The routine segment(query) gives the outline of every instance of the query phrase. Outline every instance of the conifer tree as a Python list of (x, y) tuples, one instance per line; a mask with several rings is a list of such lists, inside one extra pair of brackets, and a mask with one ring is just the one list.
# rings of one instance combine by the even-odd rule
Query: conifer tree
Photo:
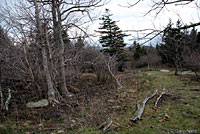
[(176, 76), (178, 74), (178, 70), (182, 64), (183, 62), (183, 57), (186, 51), (185, 48), (186, 45), (188, 45), (189, 41), (187, 41), (187, 31), (183, 30), (180, 29), (181, 25), (182, 27), (180, 20), (178, 20), (176, 26), (176, 28), (173, 28), (173, 23), (172, 25), (171, 20), (169, 24), (168, 25), (168, 29), (165, 33), (163, 39), (163, 44), (160, 45), (158, 49), (159, 49), (159, 53), (162, 59), (162, 62), (167, 64), (170, 65), (174, 66), (176, 68), (175, 73)]
[(121, 32), (123, 31), (117, 26), (116, 21), (115, 21), (111, 19), (112, 13), (111, 15), (109, 9), (107, 9), (106, 8), (105, 13), (100, 20), (104, 21), (101, 23), (100, 24), (99, 31), (96, 31), (101, 34), (99, 41), (102, 45), (103, 49), (104, 52), (109, 54), (111, 56), (116, 55), (117, 57), (117, 61), (125, 61), (126, 57), (125, 51), (124, 48), (126, 45), (123, 38), (128, 35), (125, 34)]
[(141, 46), (140, 44), (135, 41), (134, 42), (133, 44), (134, 48), (134, 53), (133, 57), (134, 55), (134, 60), (137, 60), (141, 58), (139, 57), (141, 57), (148, 54), (147, 53), (147, 52), (144, 46)]

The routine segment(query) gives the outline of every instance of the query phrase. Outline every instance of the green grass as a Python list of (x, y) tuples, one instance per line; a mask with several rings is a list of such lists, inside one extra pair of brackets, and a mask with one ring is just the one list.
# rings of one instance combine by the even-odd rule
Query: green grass
[[(200, 84), (196, 82), (192, 82), (186, 77), (174, 76), (174, 73), (167, 73), (156, 71), (145, 71), (140, 77), (140, 82), (143, 83), (139, 88), (138, 99), (139, 97), (141, 102), (145, 97), (151, 94), (154, 90), (159, 89), (161, 93), (163, 88), (167, 89), (165, 91), (172, 97), (164, 97), (163, 101), (158, 106), (157, 111), (155, 111), (151, 108), (154, 106), (155, 98), (149, 101), (146, 106), (145, 111), (143, 115), (142, 120), (127, 129), (122, 129), (117, 132), (112, 133), (127, 134), (134, 134), (132, 133), (141, 134), (165, 134), (171, 131), (175, 132), (182, 131), (182, 133), (187, 133), (187, 131), (193, 130), (197, 133), (200, 133), (200, 98), (199, 93), (189, 90), (192, 88), (200, 88)], [(125, 115), (118, 116), (119, 120), (123, 121), (121, 122), (128, 121), (135, 111), (137, 109), (133, 109)], [(174, 100), (172, 99), (178, 97), (183, 97), (180, 99)], [(191, 98), (195, 96), (199, 97), (196, 100)], [(169, 115), (169, 118), (166, 118), (165, 115)], [(128, 125), (125, 126), (128, 127)]]
[[(120, 76), (129, 79), (124, 79), (123, 84), (124, 88), (114, 94), (119, 94), (118, 99), (114, 100), (120, 102), (114, 102), (107, 105), (109, 107), (120, 106), (119, 112), (114, 112), (110, 111), (109, 115), (113, 121), (118, 123), (121, 127), (116, 130), (111, 131), (106, 134), (166, 134), (170, 132), (175, 133), (180, 133), (186, 134), (190, 131), (192, 131), (196, 134), (200, 133), (200, 92), (194, 91), (189, 90), (192, 89), (200, 89), (200, 85), (199, 82), (192, 81), (189, 77), (185, 76), (174, 76), (173, 72), (166, 73), (158, 71), (143, 71), (139, 74), (132, 71), (120, 74)], [(159, 89), (159, 93), (163, 92), (164, 87), (166, 89), (165, 91), (168, 95), (162, 97), (158, 104), (157, 110), (154, 110), (153, 107), (156, 100), (156, 96), (147, 102), (144, 113), (141, 120), (134, 124), (130, 124), (129, 120), (134, 114), (136, 110), (136, 106), (137, 102), (142, 102), (145, 97), (150, 95), (157, 89)], [(97, 123), (96, 126), (90, 127), (84, 127), (82, 124), (80, 129), (73, 130), (70, 131), (65, 129), (67, 134), (101, 134), (102, 131), (96, 129)], [(13, 126), (7, 123), (6, 127), (2, 128), (0, 126), (0, 134), (14, 134), (16, 133), (13, 128)], [(22, 134), (30, 129), (26, 127), (28, 126), (18, 125)], [(91, 111), (93, 107), (85, 107), (86, 111)], [(59, 131), (55, 130), (53, 134), (55, 134)], [(55, 124), (60, 122), (53, 121)], [(77, 115), (80, 114), (77, 110)], [(34, 126), (32, 131), (34, 131)]]
[(7, 126), (0, 128), (0, 133), (3, 134), (14, 134), (14, 133), (10, 125), (7, 125)]
[(101, 131), (96, 129), (97, 128), (81, 128), (78, 130), (74, 131), (68, 134), (101, 134)]

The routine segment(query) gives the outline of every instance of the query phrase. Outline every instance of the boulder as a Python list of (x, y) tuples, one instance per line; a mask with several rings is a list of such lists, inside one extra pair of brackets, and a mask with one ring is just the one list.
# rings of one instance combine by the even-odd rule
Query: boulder
[(47, 99), (44, 99), (40, 100), (36, 102), (28, 102), (26, 105), (26, 107), (31, 108), (37, 108), (44, 107), (49, 105), (49, 101)]
[(178, 75), (195, 75), (195, 73), (191, 71), (185, 71), (181, 72), (178, 72)]
[(161, 72), (171, 72), (169, 70), (163, 69), (161, 70), (159, 71)]

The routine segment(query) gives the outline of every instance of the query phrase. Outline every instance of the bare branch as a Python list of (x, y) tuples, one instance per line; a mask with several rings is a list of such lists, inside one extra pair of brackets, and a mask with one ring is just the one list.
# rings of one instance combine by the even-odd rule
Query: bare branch
[(4, 105), (4, 108), (7, 112), (8, 110), (8, 105), (10, 104), (11, 96), (11, 90), (12, 89), (8, 88), (8, 97)]
[[(118, 86), (118, 90), (122, 88), (123, 88), (123, 87), (119, 81), (115, 76), (111, 70), (110, 65), (110, 63), (108, 61), (107, 65), (109, 72), (111, 75), (116, 81), (119, 87)], [(111, 58), (113, 57), (109, 58), (109, 61), (113, 59)]]

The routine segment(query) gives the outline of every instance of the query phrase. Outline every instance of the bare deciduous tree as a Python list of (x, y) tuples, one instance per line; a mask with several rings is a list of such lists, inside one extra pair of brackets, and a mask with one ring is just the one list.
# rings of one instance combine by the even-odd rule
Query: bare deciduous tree
[(43, 0), (39, 1), (35, 0), (24, 0), (19, 2), (13, 7), (1, 7), (1, 11), (0, 15), (3, 19), (5, 24), (10, 30), (10, 35), (14, 37), (15, 44), (19, 49), (20, 55), (18, 55), (18, 66), (15, 67), (21, 74), (23, 81), (27, 84), (25, 88), (30, 88), (32, 84), (37, 88), (40, 97), (48, 96), (50, 101), (58, 98), (58, 95), (61, 94), (67, 96), (71, 95), (67, 88), (66, 69), (68, 69), (66, 66), (74, 62), (75, 61), (76, 63), (80, 53), (74, 53), (70, 51), (71, 47), (69, 34), (71, 30), (78, 29), (85, 34), (84, 27), (81, 26), (90, 20), (93, 21), (93, 17), (90, 13), (96, 8), (101, 6), (105, 4), (105, 0), (82, 0), (76, 1), (72, 0), (68, 1), (64, 0)]
[[(53, 88), (53, 84), (50, 73), (49, 68), (47, 56), (47, 53), (46, 48), (47, 42), (45, 42), (46, 32), (47, 34), (47, 27), (46, 29), (47, 24), (44, 24), (48, 22), (42, 22), (40, 16), (40, 10), (38, 6), (38, 4), (36, 0), (34, 0), (35, 14), (36, 25), (37, 31), (36, 43), (37, 43), (41, 46), (42, 50), (42, 61), (43, 65), (46, 78), (48, 87), (48, 97), (50, 102), (51, 102), (56, 99), (55, 98), (56, 96), (55, 97), (56, 92), (55, 94), (55, 89)], [(46, 40), (48, 40), (47, 38)]]

